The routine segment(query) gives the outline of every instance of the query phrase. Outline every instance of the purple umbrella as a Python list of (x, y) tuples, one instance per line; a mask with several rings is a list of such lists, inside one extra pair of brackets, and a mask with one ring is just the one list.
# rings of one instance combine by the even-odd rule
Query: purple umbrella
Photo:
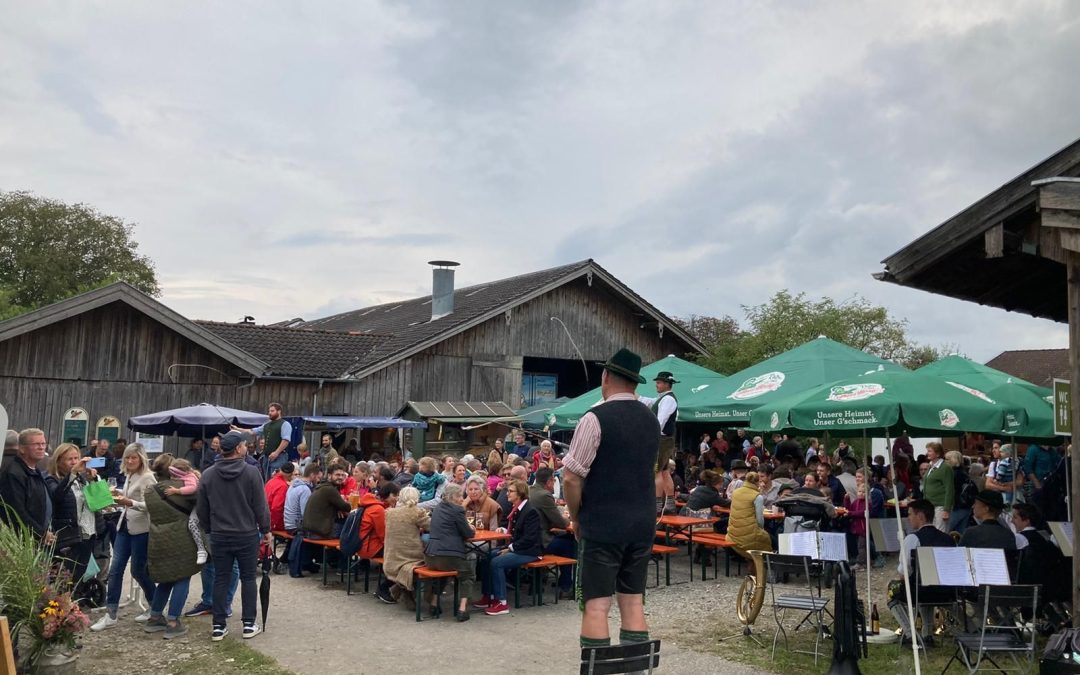
[(181, 436), (198, 437), (205, 437), (207, 433), (227, 432), (230, 425), (253, 427), (267, 423), (269, 419), (266, 414), (233, 409), (208, 403), (201, 403), (193, 406), (147, 414), (129, 418), (127, 425), (129, 429), (149, 434), (168, 435), (177, 434)]

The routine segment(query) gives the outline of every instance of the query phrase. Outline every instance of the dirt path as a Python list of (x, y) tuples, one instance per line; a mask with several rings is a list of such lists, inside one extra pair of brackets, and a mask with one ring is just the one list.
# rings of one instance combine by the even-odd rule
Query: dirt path
[[(469, 622), (459, 623), (449, 617), (417, 623), (404, 605), (386, 605), (357, 589), (351, 597), (334, 579), (324, 588), (319, 576), (293, 580), (286, 575), (273, 575), (271, 609), (266, 633), (246, 642), (239, 639), (239, 596), (230, 625), (235, 630), (224, 643), (210, 643), (208, 617), (187, 620), (191, 633), (180, 640), (164, 641), (157, 635), (147, 635), (131, 620), (139, 612), (131, 606), (120, 611), (120, 626), (101, 633), (87, 633), (79, 667), (81, 673), (221, 674), (252, 673), (263, 675), (349, 673), (377, 674), (415, 672), (438, 674), (460, 671), (479, 673), (577, 672), (579, 615), (574, 602), (564, 602), (539, 607), (524, 607), (506, 616), (488, 617), (476, 611)], [(652, 635), (663, 640), (661, 672), (730, 673), (734, 675), (756, 675), (766, 672), (707, 652), (711, 645), (697, 644), (701, 633), (687, 628), (707, 621), (714, 625), (717, 610), (731, 608), (738, 580), (722, 579), (650, 589), (646, 602)], [(687, 579), (686, 556), (679, 555), (673, 565), (673, 580)], [(188, 606), (197, 601), (201, 586), (197, 576), (192, 582)], [(612, 622), (613, 636), (618, 634), (617, 612)]]

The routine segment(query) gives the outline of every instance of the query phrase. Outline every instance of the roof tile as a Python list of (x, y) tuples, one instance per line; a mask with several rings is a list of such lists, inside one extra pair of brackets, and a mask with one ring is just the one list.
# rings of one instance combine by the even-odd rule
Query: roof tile
[(356, 334), (345, 332), (238, 323), (226, 323), (206, 321), (195, 321), (202, 327), (270, 365), (272, 376), (340, 378), (389, 336), (366, 333)]
[(1043, 349), (1039, 350), (1012, 350), (1003, 352), (986, 363), (986, 365), (1023, 379), (1040, 386), (1052, 387), (1053, 378), (1070, 379), (1069, 355), (1067, 349)]

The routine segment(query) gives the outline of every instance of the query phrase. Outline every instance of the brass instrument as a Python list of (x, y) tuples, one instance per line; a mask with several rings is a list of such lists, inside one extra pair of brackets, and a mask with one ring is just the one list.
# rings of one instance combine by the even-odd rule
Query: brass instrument
[(740, 621), (748, 630), (757, 618), (763, 604), (766, 582), (765, 564), (762, 551), (750, 551), (745, 553), (736, 549), (738, 553), (749, 558), (753, 568), (751, 573), (744, 578), (740, 586), (737, 597), (737, 614)]

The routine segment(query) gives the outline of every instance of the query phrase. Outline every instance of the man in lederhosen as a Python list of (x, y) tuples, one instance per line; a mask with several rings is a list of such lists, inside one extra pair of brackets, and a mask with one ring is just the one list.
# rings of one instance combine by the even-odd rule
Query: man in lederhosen
[(563, 466), (564, 494), (578, 541), (577, 599), (583, 612), (580, 637), (582, 648), (610, 646), (608, 620), (612, 597), (615, 593), (621, 618), (620, 644), (647, 642), (649, 638), (644, 611), (644, 591), (655, 531), (654, 475), (659, 447), (660, 430), (656, 417), (636, 400), (635, 387), (646, 380), (640, 376), (641, 357), (623, 348), (604, 364), (601, 384), (604, 402), (591, 408), (579, 421)]
[(677, 417), (678, 403), (671, 386), (678, 382), (670, 371), (661, 371), (654, 379), (658, 396), (654, 398), (639, 397), (640, 401), (656, 416), (660, 426), (660, 440), (655, 479), (656, 515), (676, 513), (674, 485), (669, 466), (669, 460), (673, 457), (675, 448), (675, 425)]

